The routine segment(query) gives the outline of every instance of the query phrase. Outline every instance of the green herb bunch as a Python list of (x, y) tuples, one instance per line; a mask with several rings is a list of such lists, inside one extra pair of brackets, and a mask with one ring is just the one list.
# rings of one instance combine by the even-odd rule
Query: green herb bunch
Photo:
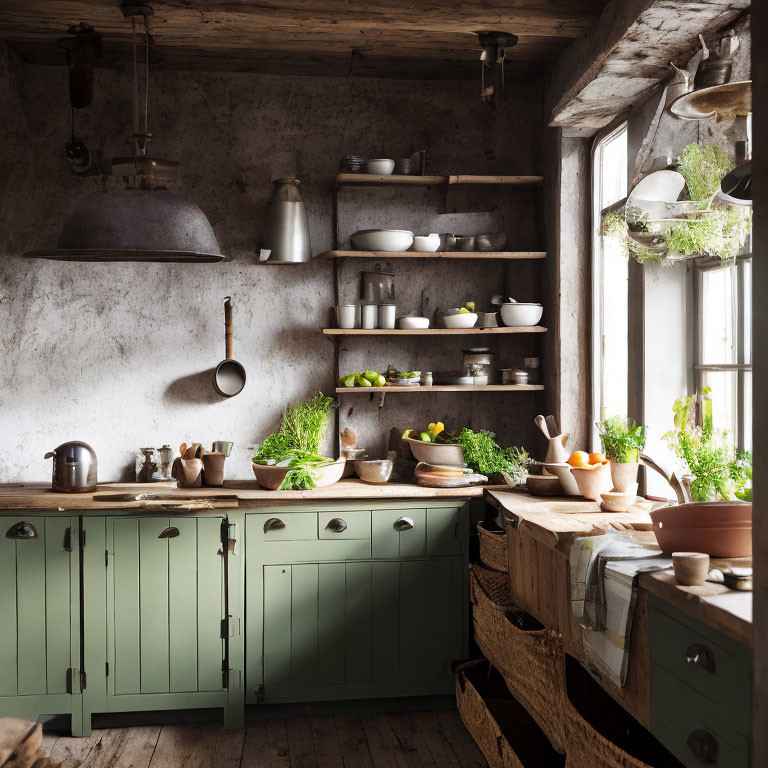
[(646, 434), (645, 426), (638, 426), (635, 421), (618, 415), (596, 423), (601, 441), (603, 452), (608, 459), (616, 463), (636, 463), (639, 459), (639, 455), (645, 446)]
[(527, 468), (531, 462), (530, 457), (524, 449), (513, 447), (503, 449), (495, 442), (495, 433), (485, 430), (475, 431), (463, 426), (457, 433), (451, 436), (452, 441), (462, 446), (465, 463), (477, 472), (487, 475), (499, 472), (507, 472), (518, 482), (522, 482), (527, 475)]
[(319, 393), (311, 401), (289, 404), (283, 412), (280, 430), (276, 433), (269, 435), (258, 447), (253, 462), (261, 464), (272, 464), (290, 468), (279, 490), (293, 489), (300, 490), (315, 488), (314, 471), (333, 462), (333, 459), (319, 455), (320, 446), (327, 432), (334, 400)]
[(674, 451), (686, 464), (693, 478), (691, 485), (692, 500), (700, 502), (714, 501), (720, 498), (726, 500), (751, 499), (751, 488), (752, 474), (751, 455), (746, 453), (737, 454), (727, 442), (727, 433), (718, 433), (714, 427), (712, 411), (711, 388), (705, 387), (701, 394), (701, 425), (695, 423), (697, 395), (690, 395), (676, 400), (673, 406), (674, 420), (674, 429), (665, 435)]

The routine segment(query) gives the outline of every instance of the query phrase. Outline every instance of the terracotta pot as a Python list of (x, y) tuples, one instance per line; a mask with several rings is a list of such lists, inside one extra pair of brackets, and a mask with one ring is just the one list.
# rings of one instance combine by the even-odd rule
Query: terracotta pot
[(176, 458), (172, 467), (172, 476), (178, 480), (179, 487), (188, 488), (200, 487), (202, 484), (202, 477), (203, 463), (201, 459), (186, 459)]
[(613, 484), (613, 490), (620, 493), (631, 493), (633, 488), (636, 490), (637, 486), (637, 478), (639, 462), (629, 463), (622, 463), (610, 461), (610, 471)]
[(206, 486), (210, 486), (219, 487), (223, 485), (224, 475), (224, 468), (226, 457), (222, 452), (211, 452), (203, 455), (202, 459), (204, 470), (204, 481)]
[(704, 553), (714, 557), (744, 557), (752, 555), (752, 502), (719, 501), (715, 502), (694, 502), (678, 505), (671, 505), (654, 510), (650, 514), (658, 544), (664, 553), (683, 551)]
[(601, 501), (601, 494), (605, 493), (611, 490), (612, 485), (609, 464), (602, 464), (594, 468), (585, 468), (575, 467), (571, 469), (571, 473), (576, 481), (580, 495), (586, 498), (599, 502)]

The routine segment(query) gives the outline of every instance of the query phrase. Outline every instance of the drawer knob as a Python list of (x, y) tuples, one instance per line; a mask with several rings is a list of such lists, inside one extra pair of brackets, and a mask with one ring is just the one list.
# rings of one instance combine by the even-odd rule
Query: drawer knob
[(400, 532), (408, 530), (414, 528), (414, 522), (411, 518), (407, 517), (402, 517), (395, 521), (394, 526), (393, 524), (394, 529)]
[(326, 527), (332, 531), (337, 533), (341, 533), (347, 529), (347, 523), (343, 519), (339, 518), (332, 518), (328, 523)]
[(719, 749), (718, 741), (711, 733), (703, 729), (697, 729), (689, 734), (687, 741), (687, 745), (695, 757), (704, 765), (717, 765)]
[(686, 652), (686, 661), (690, 664), (694, 664), (699, 666), (711, 674), (715, 674), (716, 669), (714, 656), (711, 650), (705, 645), (698, 643), (694, 643), (689, 646)]
[(263, 529), (265, 533), (271, 530), (276, 530), (286, 528), (285, 523), (281, 519), (277, 518), (270, 518), (264, 523), (264, 527)]
[(6, 533), (6, 537), (10, 539), (21, 540), (33, 539), (38, 538), (38, 532), (33, 524), (22, 521), (11, 526)]

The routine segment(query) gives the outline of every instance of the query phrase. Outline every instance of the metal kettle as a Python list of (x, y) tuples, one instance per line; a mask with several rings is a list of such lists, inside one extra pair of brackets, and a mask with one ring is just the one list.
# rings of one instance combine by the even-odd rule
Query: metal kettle
[(275, 180), (273, 191), (268, 201), (263, 233), (263, 246), (260, 252), (260, 260), (275, 263), (306, 262), (312, 259), (307, 211), (299, 190), (300, 181), (292, 176)]
[(53, 451), (46, 453), (44, 459), (53, 458), (52, 487), (54, 491), (63, 492), (90, 492), (95, 490), (97, 485), (97, 458), (93, 449), (86, 443), (79, 441), (71, 441), (62, 444)]

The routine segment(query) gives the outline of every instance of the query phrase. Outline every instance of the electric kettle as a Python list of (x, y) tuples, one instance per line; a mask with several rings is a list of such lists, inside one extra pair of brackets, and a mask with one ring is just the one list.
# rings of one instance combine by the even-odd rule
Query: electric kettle
[(52, 489), (59, 492), (91, 492), (95, 490), (97, 485), (97, 458), (93, 449), (86, 443), (79, 441), (72, 441), (61, 444), (53, 451), (46, 453), (44, 459), (53, 458)]

